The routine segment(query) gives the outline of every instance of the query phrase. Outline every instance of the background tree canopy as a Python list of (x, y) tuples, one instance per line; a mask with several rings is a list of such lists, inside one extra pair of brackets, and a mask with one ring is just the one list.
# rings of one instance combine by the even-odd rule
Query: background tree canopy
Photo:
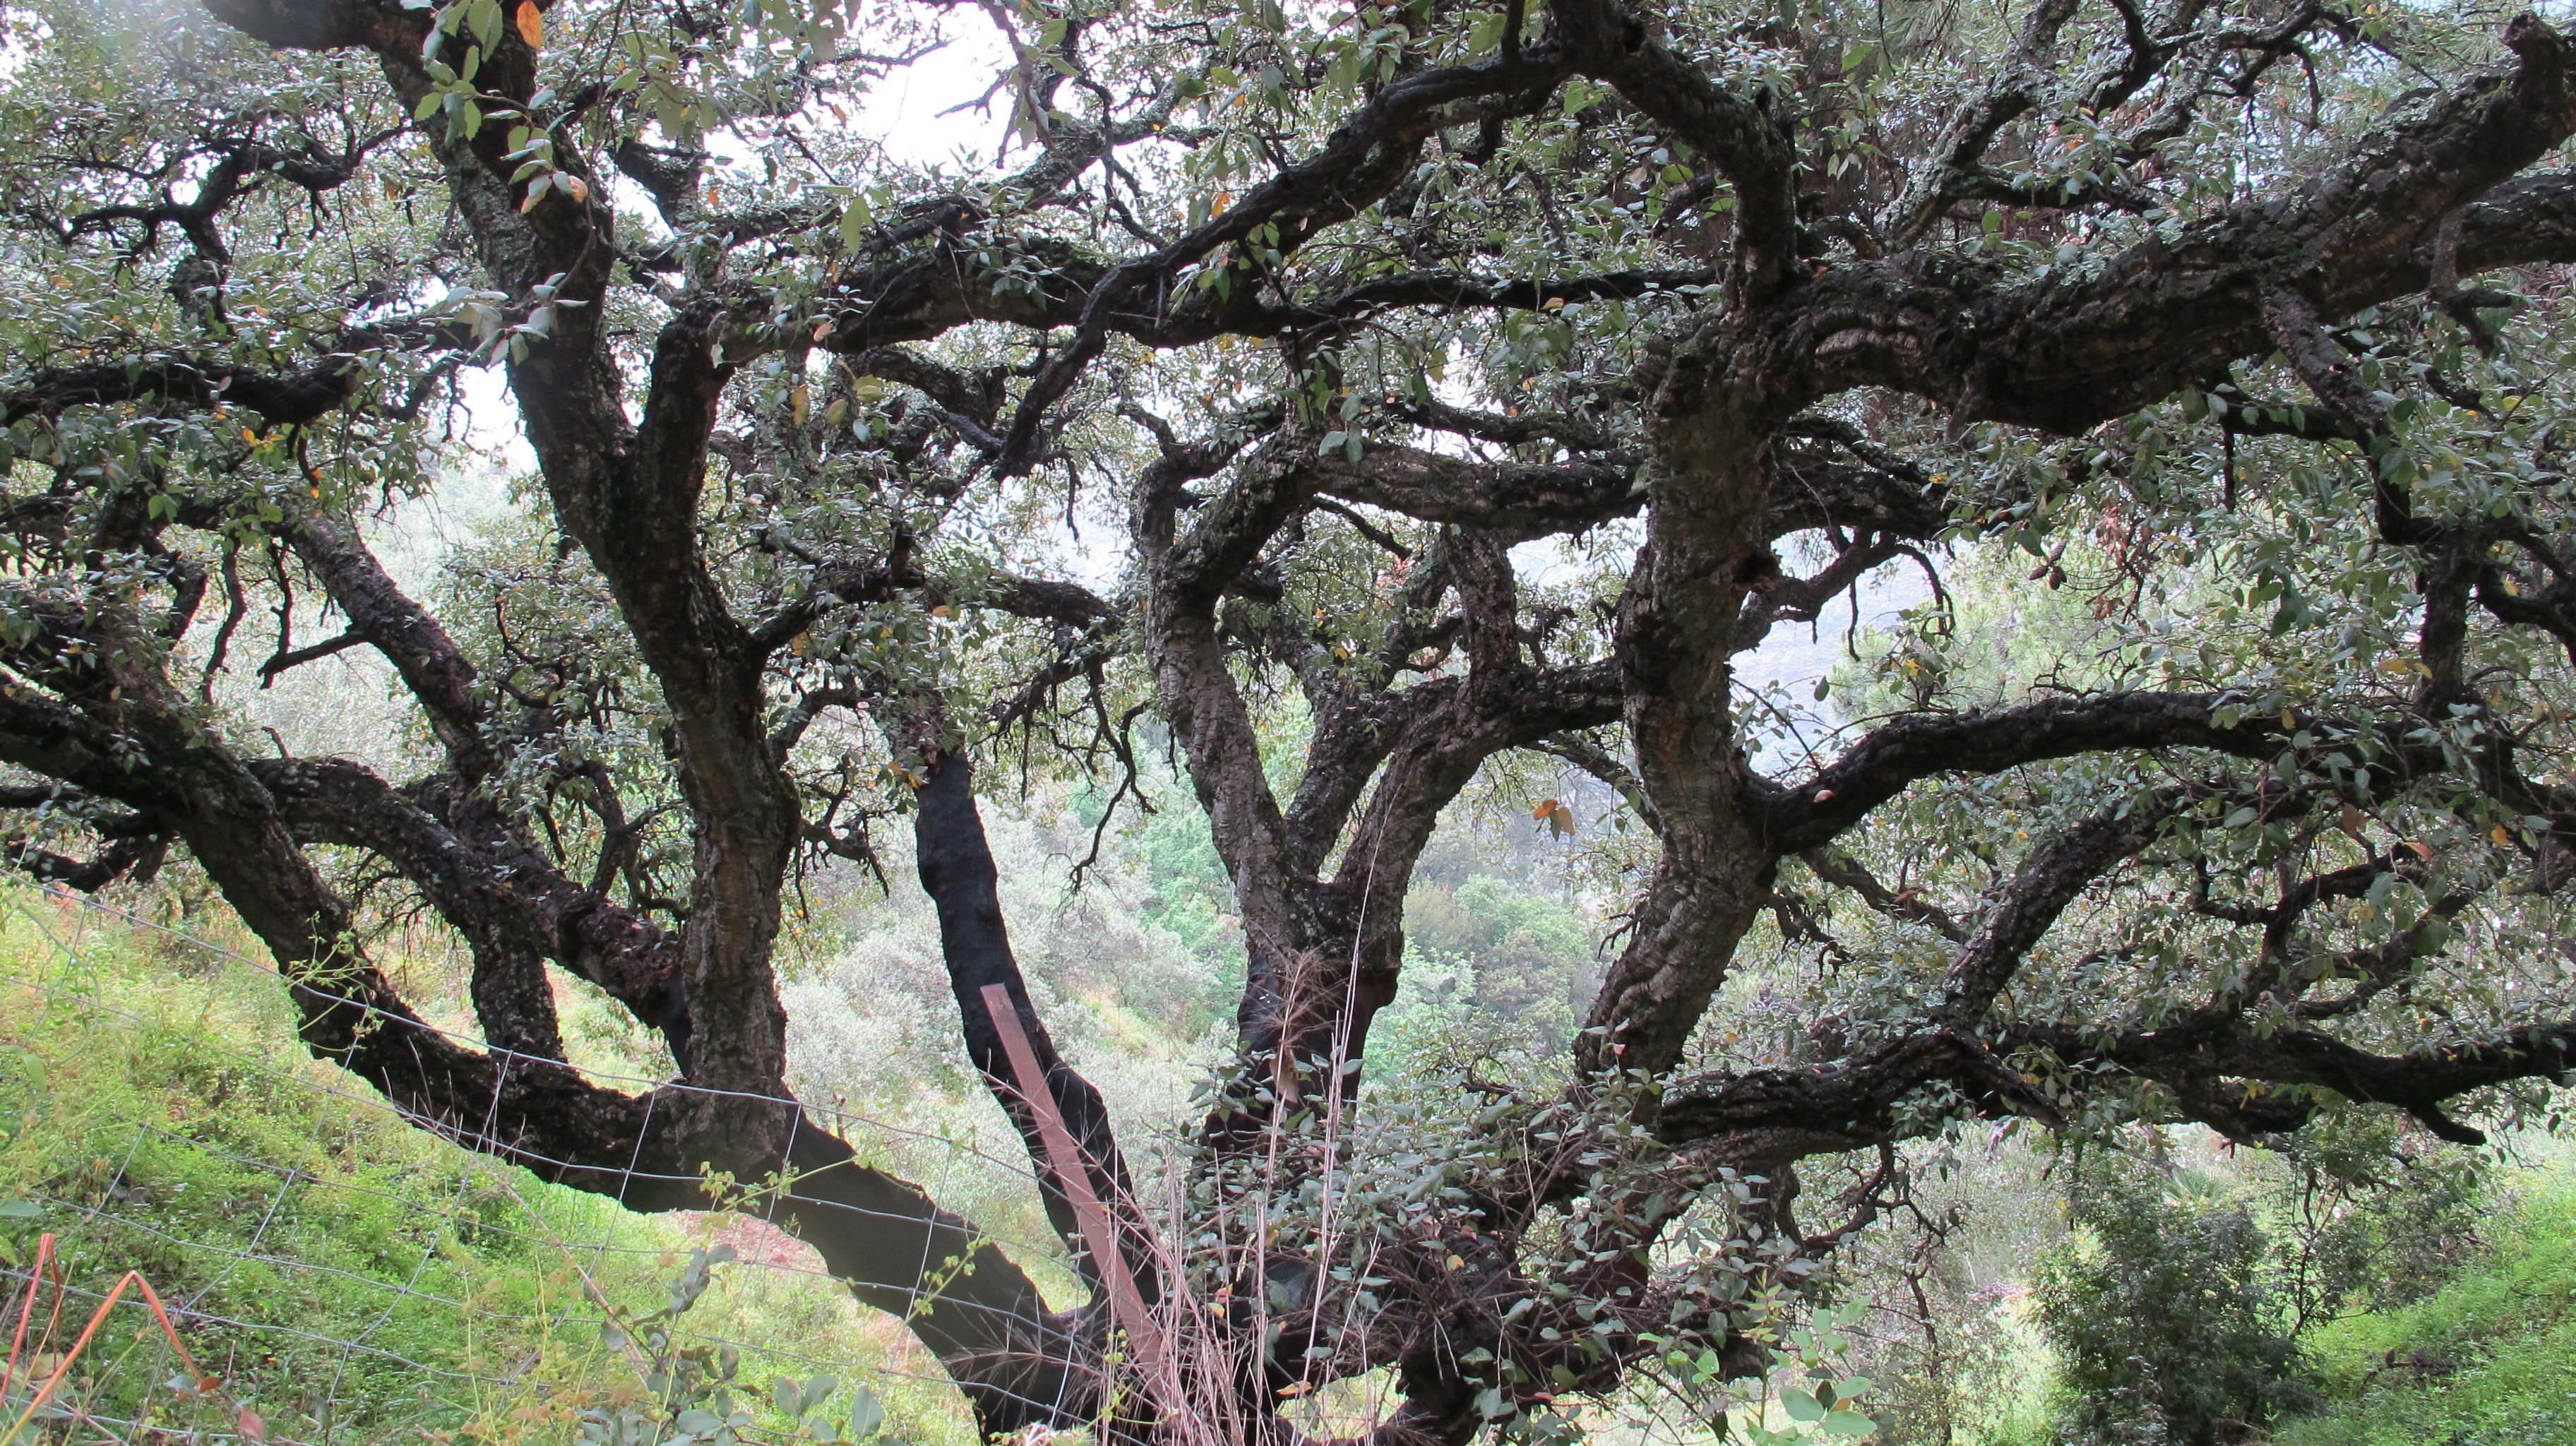
[[(648, 1212), (760, 1190), (861, 1300), (901, 1316), (993, 1431), (1092, 1424), (1114, 1436), (1283, 1440), (1282, 1401), (1381, 1368), (1399, 1385), (1386, 1443), (1567, 1431), (1567, 1406), (1653, 1379), (1684, 1395), (1761, 1369), (1793, 1301), (1904, 1198), (1909, 1148), (1993, 1120), (2084, 1138), (2177, 1121), (2261, 1145), (2361, 1109), (2458, 1143), (2546, 1111), (2576, 1036), (2560, 901), (2576, 868), (2576, 570), (2562, 261), (2576, 260), (2576, 43), (2533, 14), (2323, 3), (1455, 5), (638, 3), (602, 0), (51, 0), (7, 7), (0, 721), (13, 859), (43, 879), (90, 890), (185, 854), (275, 957), (312, 1053), (347, 1067), (429, 1131)], [(779, 957), (797, 891), (876, 868), (884, 830), (908, 825), (968, 1056), (1019, 1129), (1090, 1298), (1059, 1309), (993, 1240), (793, 1103)], [(1234, 1028), (1186, 1139), (1120, 1142), (1102, 1092), (1059, 1054), (1012, 950), (975, 788), (1078, 780), (1093, 852), (1160, 796), (1150, 846), (1222, 867), (1153, 906), (1226, 945)], [(1525, 808), (1616, 904), (1597, 965), (1568, 966), (1564, 923), (1490, 881), (1423, 878), (1444, 815)], [(1007, 42), (984, 102), (1010, 117), (998, 156), (927, 168), (888, 154), (868, 100), (968, 29)], [(422, 575), (375, 526), (449, 487), (473, 377), (494, 378), (535, 461), (504, 515)], [(1375, 1082), (1371, 1029), (1403, 995), (1408, 920), (1432, 975), (1445, 948), (1497, 959), (1471, 986), (1527, 1027)], [(247, 689), (358, 648), (399, 678), (398, 737), (318, 750), (253, 726)], [(568, 1064), (557, 989), (593, 985), (666, 1044), (674, 1083), (630, 1093)], [(376, 958), (376, 926), (423, 916), (469, 950), (475, 1039), (431, 1027)], [(1854, 661), (1806, 698), (1746, 685), (1730, 660), (1849, 603)], [(1862, 645), (1860, 589), (1895, 569), (1932, 593)], [(1801, 1173), (1844, 1187), (1821, 1229), (1795, 1213)], [(2106, 1250), (2136, 1237), (2136, 1211), (2096, 1192)], [(1011, 1056), (1021, 1032), (1052, 1101), (1024, 1100)]]

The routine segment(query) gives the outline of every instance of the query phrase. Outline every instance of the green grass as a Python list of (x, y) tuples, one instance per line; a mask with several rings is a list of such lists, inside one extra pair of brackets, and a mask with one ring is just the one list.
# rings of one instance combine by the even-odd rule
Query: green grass
[(2576, 1189), (2561, 1164), (2547, 1175), (2528, 1178), (2515, 1206), (2494, 1225), (2490, 1253), (2436, 1294), (2410, 1307), (2339, 1321), (2317, 1332), (2309, 1343), (2324, 1374), (2330, 1410), (2286, 1425), (2275, 1436), (2279, 1446), (2568, 1446), (2576, 1441)]
[[(753, 1223), (725, 1215), (646, 1217), (462, 1150), (401, 1120), (362, 1082), (308, 1057), (294, 1040), (291, 1011), (274, 979), (191, 944), (14, 889), (0, 892), (0, 1262), (10, 1326), (41, 1235), (49, 1234), (73, 1290), (103, 1294), (126, 1271), (139, 1271), (176, 1311), (185, 1346), (266, 1420), (272, 1440), (566, 1442), (581, 1411), (633, 1404), (641, 1394), (638, 1363), (604, 1345), (592, 1292), (636, 1314), (659, 1306), (693, 1248), (719, 1241), (795, 1269), (721, 1265), (710, 1290), (678, 1323), (683, 1340), (742, 1344), (741, 1381), (758, 1397), (776, 1375), (866, 1380), (911, 1440), (965, 1440), (962, 1405), (894, 1320), (859, 1308), (795, 1245)], [(71, 1374), (70, 1397), (101, 1417), (182, 1410), (162, 1386), (174, 1368), (144, 1336), (147, 1315), (122, 1311)], [(69, 1325), (75, 1331), (92, 1303), (73, 1297)]]
[[(639, 1400), (639, 1368), (603, 1345), (592, 1290), (634, 1313), (658, 1306), (692, 1250), (720, 1240), (779, 1264), (811, 1267), (801, 1248), (730, 1216), (642, 1216), (459, 1149), (397, 1118), (369, 1088), (302, 1052), (282, 989), (253, 964), (22, 890), (0, 887), (0, 1267), (24, 1276), (41, 1234), (53, 1233), (70, 1285), (96, 1294), (133, 1269), (176, 1308), (186, 1346), (266, 1419), (271, 1440), (418, 1446), (573, 1441), (577, 1415)], [(2490, 1230), (2493, 1249), (2444, 1289), (2411, 1307), (2339, 1321), (2309, 1337), (2330, 1408), (2280, 1427), (2279, 1446), (2576, 1446), (2576, 1189), (2564, 1162), (2525, 1176)], [(720, 1266), (713, 1287), (680, 1322), (684, 1339), (743, 1346), (742, 1380), (756, 1396), (778, 1375), (866, 1380), (907, 1440), (961, 1444), (972, 1437), (958, 1398), (894, 1320), (858, 1308), (830, 1281), (798, 1269)], [(170, 1370), (129, 1309), (71, 1375), (74, 1399), (103, 1417), (127, 1413)], [(2002, 1371), (1970, 1438), (1996, 1444), (2047, 1440), (2047, 1374), (2028, 1339), (2017, 1369)], [(404, 980), (415, 997), (456, 1009), (456, 980), (421, 962)], [(148, 1406), (156, 1425), (187, 1425), (164, 1390)], [(785, 1420), (762, 1410), (755, 1439), (779, 1440)], [(15, 1309), (19, 1279), (0, 1279), (0, 1304)]]

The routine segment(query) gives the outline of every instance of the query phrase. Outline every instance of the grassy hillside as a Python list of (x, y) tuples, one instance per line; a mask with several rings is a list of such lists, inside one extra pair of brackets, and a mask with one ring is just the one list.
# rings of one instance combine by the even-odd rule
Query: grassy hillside
[[(56, 1236), (71, 1331), (122, 1273), (139, 1270), (174, 1309), (185, 1345), (225, 1381), (220, 1402), (187, 1403), (167, 1388), (173, 1371), (141, 1310), (128, 1307), (71, 1373), (68, 1400), (93, 1417), (238, 1428), (235, 1403), (251, 1406), (269, 1440), (317, 1443), (651, 1441), (609, 1429), (680, 1414), (648, 1388), (655, 1371), (734, 1372), (733, 1405), (751, 1419), (747, 1439), (785, 1440), (798, 1423), (775, 1408), (774, 1382), (830, 1374), (843, 1383), (821, 1415), (841, 1420), (863, 1381), (904, 1440), (963, 1446), (971, 1432), (955, 1397), (895, 1321), (856, 1308), (795, 1242), (737, 1215), (640, 1216), (455, 1148), (394, 1117), (370, 1090), (302, 1053), (281, 988), (254, 961), (23, 890), (0, 888), (0, 1302), (15, 1310), (41, 1235)], [(2407, 1308), (2338, 1321), (2303, 1341), (2324, 1378), (2329, 1409), (2281, 1428), (2277, 1446), (2576, 1446), (2576, 1192), (2563, 1159), (2512, 1180), (2486, 1234), (2493, 1248), (2445, 1288)], [(930, 1024), (895, 1051), (853, 1049), (835, 1031), (911, 1028), (899, 984), (930, 966), (892, 954), (901, 919), (857, 938), (796, 986), (814, 1059), (940, 1061)], [(1953, 1363), (1976, 1374), (1981, 1402), (1958, 1439), (2041, 1443), (2051, 1438), (2046, 1351), (2027, 1323), (1994, 1333), (1991, 1353)], [(1000, 1173), (978, 1174), (971, 1129), (945, 1142), (926, 1134), (888, 1145), (888, 1163), (921, 1174), (947, 1158), (956, 1177), (940, 1182), (1008, 1229), (1031, 1209)], [(577, 1057), (602, 1070), (650, 1067), (597, 1001), (564, 995)], [(640, 1327), (628, 1343), (603, 1337), (603, 1299), (639, 1328), (708, 1251), (741, 1257), (715, 1266), (662, 1348)], [(1088, 1002), (1102, 1034), (1133, 1028), (1168, 1046), (1171, 1032), (1066, 965), (1049, 985)], [(854, 1075), (807, 1085), (876, 1110), (898, 1083)], [(453, 979), (425, 954), (406, 986), (435, 1007), (458, 1008)], [(1426, 967), (1410, 1028), (1434, 1031), (1445, 1008), (1441, 969)], [(1032, 957), (1097, 922), (1033, 911)], [(925, 1124), (971, 1097), (961, 1089), (915, 1102)], [(2041, 1184), (1985, 1181), (1985, 1211)], [(26, 1398), (22, 1360), (0, 1441)], [(866, 1007), (831, 996), (870, 987)]]
[(2324, 1371), (2332, 1411), (2285, 1426), (2276, 1438), (2280, 1446), (2568, 1446), (2576, 1441), (2576, 1188), (2562, 1164), (2548, 1174), (2528, 1178), (2512, 1209), (2500, 1212), (2490, 1235), (2493, 1251), (2443, 1289), (2409, 1308), (2347, 1319), (2319, 1330), (2309, 1343)]
[[(908, 1438), (965, 1440), (963, 1413), (893, 1320), (861, 1310), (819, 1273), (802, 1247), (752, 1220), (722, 1215), (643, 1217), (457, 1149), (395, 1118), (370, 1090), (302, 1053), (281, 989), (247, 962), (15, 889), (0, 894), (0, 1270), (12, 1326), (41, 1236), (51, 1232), (70, 1293), (56, 1351), (124, 1271), (140, 1271), (173, 1310), (184, 1345), (225, 1382), (222, 1418), (249, 1404), (272, 1440), (560, 1442), (573, 1439), (585, 1411), (595, 1424), (654, 1415), (645, 1377), (694, 1351), (683, 1372), (718, 1373), (736, 1348), (739, 1407), (770, 1432), (792, 1424), (765, 1401), (777, 1376), (866, 1381)], [(167, 1388), (174, 1369), (140, 1308), (125, 1308), (73, 1369), (65, 1397), (100, 1418), (204, 1416)], [(630, 1344), (604, 1340), (602, 1299), (632, 1321), (663, 1308), (699, 1250), (717, 1256), (706, 1290), (677, 1321), (662, 1360), (643, 1329)], [(0, 1423), (0, 1440), (28, 1400), (22, 1382)], [(55, 1304), (51, 1289), (39, 1297), (38, 1327)]]
[[(41, 1235), (57, 1236), (74, 1332), (99, 1293), (135, 1269), (178, 1311), (184, 1343), (225, 1379), (224, 1410), (249, 1403), (275, 1440), (323, 1442), (563, 1441), (649, 1410), (644, 1385), (663, 1363), (603, 1342), (601, 1298), (631, 1317), (660, 1308), (699, 1251), (732, 1250), (672, 1334), (712, 1370), (736, 1347), (741, 1395), (766, 1395), (779, 1377), (867, 1382), (899, 1438), (929, 1446), (971, 1439), (962, 1403), (896, 1320), (858, 1309), (797, 1242), (740, 1217), (640, 1216), (453, 1147), (395, 1117), (370, 1089), (301, 1050), (283, 988), (218, 905), (187, 922), (194, 940), (0, 881), (0, 1306), (15, 1307)], [(1102, 1088), (1134, 1149), (1185, 1136), (1197, 1086), (1221, 1048), (1240, 945), (1217, 865), (1182, 791), (1176, 804), (1117, 840), (1117, 858), (1069, 894), (1062, 863), (1089, 848), (1089, 829), (998, 810), (989, 818), (1016, 948), (1061, 1046)], [(845, 871), (808, 878), (780, 962), (798, 1096), (866, 1117), (851, 1142), (994, 1234), (1051, 1290), (1076, 1288), (1020, 1166), (1018, 1140), (962, 1054), (928, 900), (907, 887), (901, 846), (889, 851), (890, 894)], [(1410, 995), (1382, 1033), (1499, 1036), (1468, 1021), (1471, 1005), (1527, 1012), (1526, 1029), (1557, 1027), (1590, 959), (1588, 914), (1571, 898), (1500, 897), (1481, 872), (1493, 867), (1461, 836), (1435, 851), (1437, 901), (1467, 904), (1424, 922), (1450, 990)], [(131, 1305), (71, 1377), (82, 1410), (176, 1425), (159, 1345), (133, 1346), (149, 1317)], [(572, 1062), (606, 1077), (658, 1078), (669, 1066), (659, 1042), (593, 990), (557, 975), (558, 1005)], [(451, 943), (386, 920), (370, 947), (434, 1024), (474, 1033)], [(796, 1422), (752, 1408), (754, 1438), (780, 1439)], [(164, 883), (135, 907), (157, 912), (184, 895)], [(17, 1414), (0, 1398), (0, 1446)]]

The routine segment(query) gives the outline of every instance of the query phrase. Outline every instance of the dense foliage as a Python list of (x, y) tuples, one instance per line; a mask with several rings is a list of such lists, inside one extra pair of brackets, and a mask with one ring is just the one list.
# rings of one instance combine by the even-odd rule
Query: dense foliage
[[(1797, 1322), (1876, 1228), (1923, 1215), (1917, 1179), (1992, 1123), (2081, 1142), (2180, 1121), (2265, 1149), (2355, 1117), (2462, 1145), (2552, 1116), (2576, 1026), (2561, 916), (2576, 857), (2567, 289), (2576, 240), (2576, 45), (2540, 16), (2260, 0), (1940, 5), (1057, 3), (981, 8), (487, 0), (34, 0), (9, 5), (0, 105), (1, 741), (12, 858), (45, 881), (92, 890), (186, 859), (283, 972), (305, 1044), (433, 1132), (642, 1212), (759, 1200), (940, 1360), (986, 1431), (1090, 1426), (1118, 1438), (1289, 1439), (1299, 1401), (1391, 1378), (1375, 1440), (1571, 1435), (1589, 1402), (1641, 1400), (1714, 1422), (1783, 1351), (1825, 1375), (1782, 1402), (1798, 1425), (1848, 1425), (1822, 1329)], [(788, 1000), (836, 1019), (846, 1049), (928, 1014), (799, 984), (794, 915), (911, 861), (967, 1064), (1018, 1132), (1087, 1299), (1063, 1309), (1024, 1260), (805, 1105), (832, 1062), (790, 1058)], [(1121, 834), (1163, 862), (1103, 997), (1219, 1043), (1189, 1122), (1150, 1133), (1049, 1030), (1080, 970), (1023, 971), (977, 788), (1065, 802), (1077, 877)], [(2193, 1439), (2280, 1399), (2265, 1246), (2221, 1207), (2180, 1217), (2218, 1282), (2066, 1267), (2058, 1298), (2159, 1317), (2173, 1290), (2204, 1292), (2208, 1398), (2155, 1406)], [(999, 153), (931, 167), (890, 146), (871, 102), (969, 31), (998, 38)], [(466, 413), (512, 419), (530, 460), (474, 534), (426, 559), (395, 545), (441, 498), (470, 488)], [(374, 736), (278, 728), (258, 694), (365, 651), (395, 688)], [(1849, 601), (1852, 663), (1798, 693), (1741, 683), (1733, 661)], [(470, 1032), (435, 1028), (391, 968), (393, 928), (432, 928), (469, 957)], [(613, 1001), (671, 1082), (646, 1090), (584, 1072), (576, 988)], [(2182, 1228), (2142, 1195), (2083, 1196), (2101, 1259), (2145, 1262)], [(1466, 815), (1547, 833), (1525, 880), (1442, 871)], [(1862, 640), (1859, 600), (1897, 570), (1931, 595)], [(1596, 941), (1547, 896), (1605, 905)]]
[(2168, 1193), (2168, 1178), (2115, 1168), (2092, 1170), (2072, 1202), (2088, 1248), (2067, 1251), (2040, 1277), (2041, 1321), (2065, 1352), (2070, 1385), (2083, 1403), (2076, 1439), (2107, 1441), (2177, 1441), (2204, 1446), (2221, 1439), (2240, 1439), (2275, 1415), (2294, 1386), (2293, 1346), (2264, 1287), (2265, 1242), (2252, 1213), (2236, 1202)]

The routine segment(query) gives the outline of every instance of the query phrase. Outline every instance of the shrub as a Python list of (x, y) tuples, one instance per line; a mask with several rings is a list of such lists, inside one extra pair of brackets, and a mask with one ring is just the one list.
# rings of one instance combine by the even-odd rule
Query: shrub
[(2174, 1443), (2178, 1446), (2224, 1446), (2312, 1398), (2294, 1342), (2282, 1328), (2266, 1275), (2271, 1243), (2246, 1203), (2219, 1194), (2199, 1178), (2100, 1151), (2080, 1162), (2069, 1190), (2069, 1211), (2078, 1233), (2044, 1262), (2037, 1281), (2038, 1319), (2057, 1348), (2066, 1401), (2063, 1435), (2088, 1443)]

